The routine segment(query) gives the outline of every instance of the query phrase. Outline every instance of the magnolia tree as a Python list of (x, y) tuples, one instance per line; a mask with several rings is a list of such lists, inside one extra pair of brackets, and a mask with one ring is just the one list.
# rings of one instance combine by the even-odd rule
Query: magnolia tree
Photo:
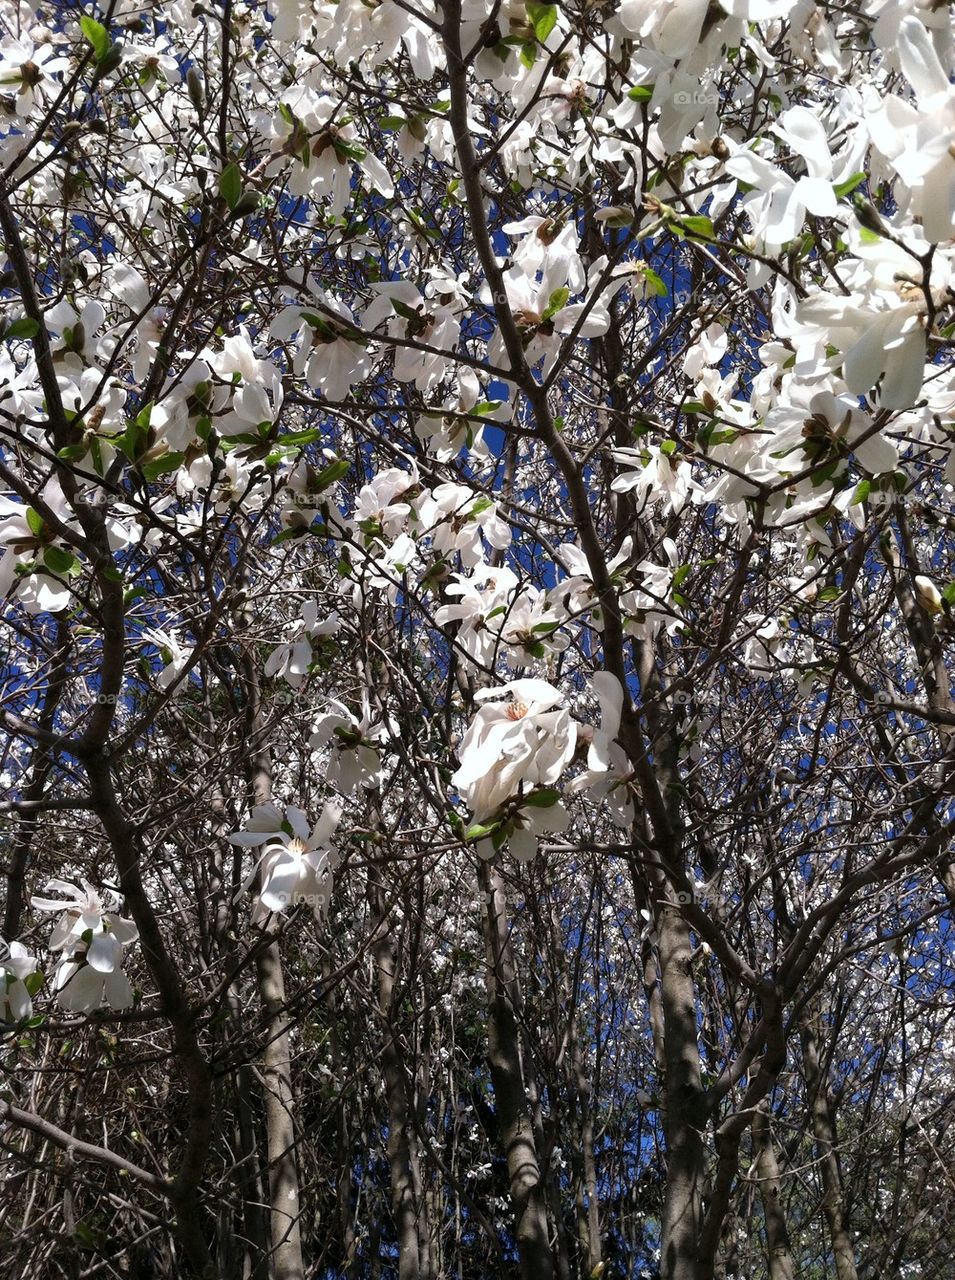
[(917, 0), (568, 0), (296, 0), (83, 4), (2, 0), (0, 52), (0, 526), (3, 923), (0, 1254), (10, 1275), (305, 1277), (853, 1280), (948, 1276), (955, 1216), (952, 940), (955, 716), (951, 687), (955, 456), (955, 49), (948, 5)]

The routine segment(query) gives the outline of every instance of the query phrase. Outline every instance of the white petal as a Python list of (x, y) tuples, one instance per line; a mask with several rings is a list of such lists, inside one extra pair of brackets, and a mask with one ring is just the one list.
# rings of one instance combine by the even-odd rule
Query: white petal
[(538, 839), (530, 830), (515, 830), (508, 838), (509, 851), (517, 861), (527, 863), (534, 859), (538, 851)]
[(94, 936), (88, 948), (86, 958), (88, 965), (99, 973), (110, 973), (121, 963), (122, 947), (120, 943), (109, 934), (99, 933)]
[(102, 1004), (104, 984), (103, 975), (87, 965), (78, 968), (70, 964), (63, 969), (65, 980), (57, 995), (57, 1002), (62, 1008), (74, 1012), (88, 1012), (98, 1009)]
[(128, 979), (122, 970), (115, 970), (105, 978), (105, 997), (108, 1004), (113, 1010), (125, 1010), (133, 1005), (133, 992)]
[(934, 96), (948, 93), (949, 82), (925, 26), (916, 17), (908, 16), (901, 22), (897, 37), (899, 60), (902, 71), (914, 90), (921, 106)]

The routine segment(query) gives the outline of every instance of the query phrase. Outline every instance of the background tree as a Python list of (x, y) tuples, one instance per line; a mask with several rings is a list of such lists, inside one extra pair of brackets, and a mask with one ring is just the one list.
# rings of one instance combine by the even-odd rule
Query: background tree
[(0, 386), (4, 929), (1, 1260), (14, 1276), (182, 1276), (707, 1280), (947, 1276), (952, 1224), (952, 941), (955, 709), (951, 692), (955, 103), (950, 11), (764, 0), (582, 4), (286, 0), (270, 5), (58, 5), (0, 4), (0, 223), (4, 236)]

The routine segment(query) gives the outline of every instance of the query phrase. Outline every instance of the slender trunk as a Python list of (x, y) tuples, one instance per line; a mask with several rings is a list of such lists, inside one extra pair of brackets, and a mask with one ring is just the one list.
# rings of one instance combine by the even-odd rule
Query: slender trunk
[[(266, 1212), (255, 1120), (251, 1104), (257, 1088), (250, 1065), (244, 1061), (222, 1082), (230, 1088), (234, 1110), (233, 1139), (238, 1155), (237, 1183), (241, 1198), (242, 1241), (235, 1238), (235, 1231), (220, 1232), (220, 1246), (235, 1255), (240, 1243), (247, 1262), (242, 1273), (249, 1280), (268, 1280), (269, 1228)], [(224, 965), (231, 969), (238, 965), (239, 955), (233, 927), (232, 901), (242, 878), (239, 850), (233, 850), (233, 865), (230, 874), (214, 862), (211, 872), (210, 895), (213, 906), (213, 926), (215, 941)], [(233, 985), (226, 994), (226, 1004), (231, 1035), (240, 1043), (245, 1034), (244, 1005)], [(223, 797), (217, 789), (212, 798), (211, 807), (216, 816), (216, 833), (224, 843), (229, 830)], [(214, 722), (210, 714), (205, 721), (210, 732), (214, 735)]]
[(486, 910), (482, 912), (486, 955), (486, 977), (490, 1008), (488, 1035), (490, 1067), (497, 1115), (506, 1159), (522, 1280), (553, 1280), (554, 1264), (550, 1246), (544, 1192), (529, 1105), (524, 1084), (517, 1023), (514, 1008), (515, 966), (508, 936), (503, 889), (495, 871), (482, 862), (479, 868), (479, 884), (486, 898)]
[[(265, 927), (269, 942), (256, 956), (256, 972), (259, 995), (266, 1018), (262, 1068), (267, 1143), (272, 1280), (305, 1280), (300, 1228), (301, 1206), (297, 1163), (293, 1089), (283, 966), (274, 923)], [(242, 662), (247, 705), (247, 726), (249, 735), (251, 784), (255, 804), (264, 804), (272, 800), (270, 755), (263, 739), (258, 675), (253, 661), (246, 655)]]
[(794, 1270), (787, 1224), (781, 1201), (782, 1189), (778, 1163), (772, 1138), (768, 1103), (762, 1103), (753, 1116), (752, 1130), (755, 1153), (755, 1168), (764, 1217), (769, 1280), (794, 1280)]
[[(353, 1214), (352, 1150), (344, 1088), (339, 1087), (336, 1104), (337, 1207), (341, 1242), (342, 1276), (352, 1277), (355, 1273), (357, 1244)], [(329, 1040), (335, 1079), (341, 1081), (345, 1079), (344, 1056), (342, 1049), (337, 1003), (333, 986), (329, 981), (332, 971), (330, 953), (326, 950), (322, 957), (322, 974), (330, 1029)]]
[(289, 1038), (285, 1014), (286, 1001), (283, 969), (278, 941), (273, 941), (257, 956), (256, 969), (260, 998), (266, 1014), (266, 1043), (263, 1056), (264, 1105), (267, 1135), (268, 1175), (271, 1230), (271, 1262), (272, 1280), (304, 1280), (300, 1225), (301, 1210), (298, 1178)]
[(800, 1021), (800, 1038), (808, 1103), (823, 1186), (823, 1207), (830, 1234), (837, 1280), (858, 1280), (852, 1243), (844, 1222), (842, 1182), (838, 1159), (836, 1126), (828, 1088), (821, 1071), (817, 1030), (813, 1015), (806, 1013)]
[(407, 1083), (395, 1025), (395, 991), (398, 950), (394, 934), (386, 922), (387, 906), (378, 868), (372, 868), (369, 888), (375, 919), (375, 930), (379, 936), (373, 951), (378, 989), (378, 1003), (383, 1032), (381, 1063), (388, 1115), (387, 1151), (391, 1178), (391, 1200), (398, 1246), (398, 1280), (420, 1280), (420, 1268), (417, 1202), (414, 1181), (412, 1155), (409, 1137), (410, 1115)]
[(701, 1226), (704, 1167), (703, 1131), (706, 1123), (697, 1037), (695, 991), (690, 969), (692, 949), (689, 928), (677, 907), (661, 901), (657, 909), (657, 928), (660, 963), (660, 987), (665, 1029), (667, 1181), (662, 1223), (661, 1250), (661, 1280), (695, 1280)]
[(169, 1192), (174, 1210), (177, 1236), (191, 1274), (206, 1276), (212, 1263), (205, 1229), (210, 1225), (200, 1203), (199, 1192), (212, 1134), (213, 1095), (210, 1071), (196, 1037), (192, 1013), (183, 991), (183, 982), (169, 951), (142, 879), (143, 847), (137, 829), (127, 820), (116, 795), (108, 757), (101, 749), (86, 755), (84, 761), (90, 782), (92, 804), (110, 841), (119, 874), (120, 889), (139, 932), (142, 953), (158, 989), (164, 1012), (171, 1026), (176, 1061), (187, 1092), (189, 1124), (182, 1161)]

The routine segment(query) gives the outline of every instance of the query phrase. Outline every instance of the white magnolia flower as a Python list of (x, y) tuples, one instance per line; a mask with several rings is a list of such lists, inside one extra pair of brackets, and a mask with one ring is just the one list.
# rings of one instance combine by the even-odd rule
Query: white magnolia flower
[(385, 536), (390, 539), (395, 538), (402, 532), (412, 509), (404, 495), (410, 490), (416, 488), (419, 482), (417, 468), (412, 461), (411, 470), (406, 470), (396, 467), (386, 468), (376, 474), (359, 492), (353, 512), (353, 522), (356, 528), (369, 537)]
[[(156, 680), (159, 689), (164, 690), (171, 686), (178, 679), (191, 657), (193, 651), (184, 647), (180, 644), (175, 632), (156, 628), (143, 630), (143, 639), (158, 647), (164, 665)], [(183, 686), (177, 685), (177, 692)]]
[(269, 912), (281, 912), (299, 903), (309, 905), (318, 916), (322, 913), (330, 897), (333, 871), (339, 858), (332, 839), (341, 817), (341, 807), (330, 801), (324, 808), (318, 821), (310, 829), (306, 813), (294, 806), (287, 806), (284, 812), (271, 803), (256, 806), (242, 829), (229, 836), (230, 843), (243, 847), (264, 847), (262, 854), (240, 890), (240, 895), (246, 893), (258, 875), (259, 879), (258, 902)]
[(379, 328), (387, 321), (387, 332), (392, 337), (420, 343), (436, 350), (425, 351), (396, 343), (394, 350), (394, 375), (399, 381), (412, 382), (420, 392), (428, 392), (444, 376), (452, 362), (452, 354), (459, 340), (461, 328), (460, 315), (461, 305), (457, 297), (449, 294), (450, 302), (424, 296), (411, 281), (392, 280), (371, 285), (371, 289), (377, 296), (363, 315), (363, 326), (367, 331)]
[[(567, 612), (575, 614), (592, 608), (598, 601), (588, 560), (582, 548), (575, 543), (565, 542), (557, 547), (557, 558), (570, 575), (549, 593), (553, 598), (564, 602), (563, 606)], [(621, 544), (618, 553), (607, 562), (608, 573), (612, 578), (615, 572), (631, 558), (633, 551), (633, 538), (628, 535)]]
[[(71, 606), (72, 597), (67, 578), (59, 576), (51, 556), (67, 552), (34, 510), (0, 495), (0, 598), (14, 588), (18, 598), (29, 613), (58, 612)], [(58, 520), (65, 524), (73, 524), (73, 514), (57, 482), (51, 479), (43, 489), (42, 496), (45, 505)], [(17, 574), (20, 565), (31, 567), (29, 572)]]
[(36, 44), (25, 34), (18, 39), (6, 35), (0, 42), (0, 92), (4, 95), (15, 94), (15, 113), (21, 120), (29, 117), (53, 95), (59, 90), (55, 82), (70, 65), (69, 58), (57, 55), (51, 43)]
[(874, 146), (886, 156), (911, 193), (907, 203), (907, 212), (921, 220), (923, 233), (929, 242), (946, 242), (955, 234), (955, 92), (923, 21), (914, 16), (906, 16), (900, 23), (896, 39), (898, 56), (902, 71), (914, 91), (917, 105), (891, 94), (881, 96), (866, 117)]
[(218, 433), (226, 437), (245, 434), (257, 434), (262, 424), (272, 424), (278, 419), (284, 398), (281, 374), (271, 361), (256, 357), (248, 332), (244, 326), (240, 326), (239, 332), (225, 338), (222, 351), (209, 354), (208, 363), (217, 376), (231, 384), (238, 373), (239, 378), (227, 411), (216, 414), (215, 425)]
[(380, 785), (383, 773), (380, 754), (376, 744), (387, 735), (384, 725), (373, 725), (370, 707), (366, 694), (364, 701), (362, 719), (356, 719), (344, 704), (334, 699), (329, 699), (329, 710), (318, 718), (310, 738), (310, 745), (313, 750), (320, 750), (327, 746), (331, 748), (325, 777), (345, 795), (350, 795), (358, 785), (370, 790)]
[(578, 293), (585, 287), (585, 270), (579, 255), (579, 238), (572, 220), (561, 223), (559, 216), (551, 217), (534, 215), (504, 225), (502, 229), (506, 235), (519, 238), (513, 252), (513, 261), (531, 279), (544, 270), (554, 287), (565, 285), (574, 293)]
[[(526, 863), (532, 861), (537, 854), (541, 836), (567, 831), (569, 824), (569, 817), (560, 799), (555, 799), (549, 804), (533, 803), (521, 805), (507, 822), (507, 843), (509, 851), (517, 861)], [(551, 800), (550, 795), (543, 795), (546, 799)], [(481, 854), (487, 857), (485, 848)]]
[(271, 326), (272, 337), (279, 340), (294, 339), (293, 371), (304, 379), (313, 390), (320, 391), (330, 400), (341, 401), (348, 397), (354, 384), (363, 380), (371, 370), (372, 362), (366, 348), (358, 338), (351, 310), (336, 298), (313, 286), (311, 291), (321, 306), (318, 310), (307, 303), (288, 307), (276, 317)]
[(916, 597), (922, 608), (933, 615), (941, 613), (944, 607), (943, 597), (934, 582), (928, 577), (924, 575), (917, 575), (914, 579), (914, 585)]
[(699, 491), (699, 485), (693, 480), (691, 465), (687, 460), (666, 452), (663, 447), (653, 445), (644, 449), (624, 448), (612, 450), (612, 456), (621, 464), (636, 469), (624, 472), (613, 480), (611, 486), (614, 492), (622, 493), (633, 492), (639, 505), (653, 504), (661, 500), (665, 503), (664, 509), (679, 514), (692, 494)]
[(789, 389), (790, 404), (778, 403), (767, 416), (766, 425), (773, 433), (765, 447), (765, 453), (779, 461), (781, 473), (797, 471), (825, 457), (838, 446), (852, 451), (859, 465), (874, 476), (894, 470), (899, 462), (896, 446), (873, 426), (872, 418), (850, 396), (838, 396), (827, 390), (814, 390), (795, 383)]
[(264, 673), (268, 677), (276, 676), (283, 677), (295, 690), (300, 687), (311, 663), (313, 650), (312, 641), (317, 638), (334, 634), (340, 629), (341, 621), (337, 613), (333, 613), (328, 617), (319, 621), (316, 601), (309, 599), (304, 605), (300, 616), (287, 627), (288, 639), (273, 650), (265, 665)]
[(647, 559), (634, 566), (630, 575), (639, 581), (639, 587), (622, 594), (620, 599), (621, 611), (625, 619), (625, 632), (640, 638), (652, 638), (664, 624), (670, 634), (675, 633), (683, 623), (675, 602), (670, 601), (674, 575), (681, 561), (677, 547), (672, 538), (663, 538), (662, 543), (668, 562), (665, 567)]
[(118, 1010), (130, 1007), (133, 1001), (132, 988), (121, 968), (124, 948), (137, 940), (139, 931), (132, 922), (105, 908), (101, 897), (86, 880), (80, 886), (54, 878), (46, 885), (47, 891), (62, 894), (61, 898), (32, 897), (31, 904), (35, 911), (61, 912), (48, 944), (50, 950), (62, 952), (54, 980), (57, 1002), (62, 1008), (75, 1012), (91, 1012), (105, 1005)]
[(626, 753), (616, 740), (620, 728), (625, 694), (619, 680), (609, 672), (597, 672), (590, 681), (600, 708), (600, 724), (593, 730), (587, 758), (587, 769), (568, 784), (567, 791), (573, 795), (587, 790), (592, 796), (606, 798), (614, 823), (626, 829), (633, 821), (635, 812), (633, 796), (627, 784), (633, 772)]
[(511, 649), (515, 662), (526, 662), (529, 657), (542, 658), (547, 650), (562, 651), (570, 641), (559, 629), (564, 619), (563, 612), (556, 612), (548, 595), (528, 581), (522, 582), (508, 567), (478, 564), (470, 574), (456, 574), (444, 591), (448, 597), (457, 598), (457, 602), (440, 606), (434, 613), (435, 623), (440, 626), (460, 622), (456, 640), (476, 662), (486, 666), (492, 665), (501, 646)]
[(32, 1000), (27, 980), (37, 973), (37, 964), (31, 953), (18, 941), (6, 942), (0, 937), (0, 1022), (8, 1023), (31, 1017), (33, 1012)]
[[(726, 161), (726, 169), (732, 176), (749, 184), (755, 190), (742, 201), (755, 229), (767, 249), (774, 250), (795, 239), (801, 230), (807, 213), (826, 218), (835, 217), (840, 211), (831, 181), (832, 163), (824, 130), (805, 108), (793, 108), (780, 120), (796, 115), (790, 131), (781, 124), (780, 130), (794, 148), (799, 143), (799, 154), (807, 161), (808, 174), (794, 180), (777, 165), (755, 152), (741, 148)], [(807, 118), (813, 121), (812, 130), (807, 123)]]
[(458, 753), (461, 764), (450, 780), (480, 823), (492, 816), (505, 802), (532, 788), (553, 786), (573, 756), (576, 743), (576, 728), (568, 710), (559, 706), (563, 699), (561, 692), (543, 680), (525, 677), (501, 686), (479, 691), (475, 698), (482, 703), (463, 738)]
[(497, 513), (497, 505), (493, 500), (465, 486), (448, 482), (437, 486), (418, 501), (417, 510), (422, 523), (430, 531), (433, 548), (446, 557), (459, 553), (465, 566), (474, 567), (483, 560), (482, 532), (490, 546), (500, 550), (506, 549), (511, 543), (511, 528)]
[[(846, 232), (854, 256), (846, 262), (844, 274), (849, 294), (818, 292), (798, 303), (793, 337), (798, 359), (805, 359), (807, 342), (817, 351), (831, 344), (842, 353), (842, 375), (850, 394), (869, 395), (878, 384), (878, 402), (882, 408), (907, 409), (920, 397), (925, 372), (927, 299), (925, 295), (922, 266), (917, 259), (931, 248), (915, 228), (906, 228), (905, 240), (912, 252), (883, 237), (866, 242), (855, 228)], [(952, 280), (952, 268), (944, 254), (934, 254), (928, 283), (936, 306), (945, 299)]]
[[(610, 314), (607, 304), (614, 289), (590, 297), (587, 302), (569, 303), (570, 289), (561, 280), (566, 264), (548, 262), (539, 280), (530, 278), (519, 266), (506, 271), (502, 276), (508, 305), (521, 334), (528, 364), (533, 366), (545, 355), (549, 361), (555, 357), (565, 336), (576, 330), (578, 337), (585, 338), (604, 335), (610, 327)], [(489, 346), (489, 357), (496, 363), (506, 363), (506, 353), (501, 333), (497, 331)], [(593, 291), (606, 265), (606, 259), (598, 259), (589, 269), (587, 285)], [(480, 299), (487, 304), (494, 302), (486, 285)], [(622, 277), (615, 282), (615, 288), (621, 288), (625, 281)]]
[(339, 107), (337, 99), (303, 84), (296, 84), (285, 90), (282, 96), (283, 109), (272, 118), (273, 148), (281, 158), (290, 154), (293, 158), (287, 186), (291, 194), (326, 204), (330, 213), (338, 217), (346, 210), (352, 195), (354, 177), (359, 175), (363, 185), (388, 199), (395, 193), (389, 172), (377, 157), (363, 146), (353, 125), (337, 123), (334, 119)]

